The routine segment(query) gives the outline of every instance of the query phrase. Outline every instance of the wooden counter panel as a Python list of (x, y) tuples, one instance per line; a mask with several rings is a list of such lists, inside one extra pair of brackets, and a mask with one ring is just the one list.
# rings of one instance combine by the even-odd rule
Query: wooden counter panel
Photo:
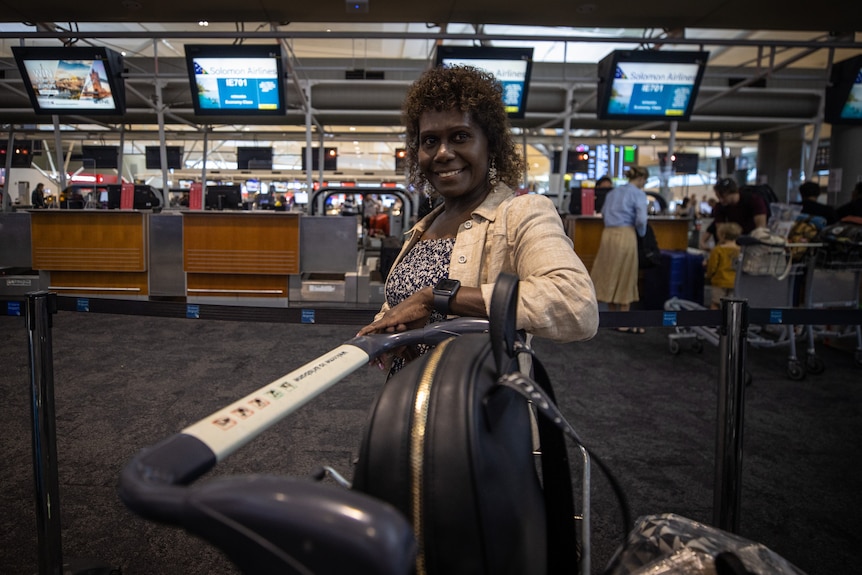
[(186, 273), (286, 275), (299, 273), (299, 217), (273, 215), (269, 217), (256, 217), (243, 214), (184, 214), (183, 237), (184, 264)]
[(190, 274), (186, 278), (188, 296), (230, 296), (253, 297), (287, 297), (288, 287), (288, 278), (284, 276), (239, 274)]
[[(567, 216), (564, 223), (567, 233), (574, 243), (574, 249), (587, 268), (591, 270), (600, 246), (601, 237), (604, 227), (603, 220), (599, 217)], [(664, 250), (685, 251), (688, 246), (688, 232), (690, 223), (688, 219), (678, 218), (651, 218), (647, 221), (653, 229), (660, 249)]]
[(148, 274), (144, 272), (119, 273), (113, 272), (83, 271), (52, 271), (49, 288), (61, 294), (89, 294), (123, 296), (131, 296), (148, 295)]
[(688, 235), (690, 224), (690, 220), (686, 219), (673, 219), (661, 220), (657, 219), (648, 221), (653, 228), (659, 248), (664, 250), (683, 251), (687, 250), (688, 246)]
[(569, 220), (567, 227), (569, 231), (569, 235), (574, 244), (574, 250), (589, 271), (592, 267), (599, 248), (602, 232), (604, 228), (602, 219), (579, 219), (577, 220)]
[(97, 211), (84, 211), (71, 210), (60, 212), (31, 212), (32, 260), (34, 269), (44, 270), (141, 272), (147, 270), (147, 233), (143, 214), (131, 212), (117, 213), (101, 213)]

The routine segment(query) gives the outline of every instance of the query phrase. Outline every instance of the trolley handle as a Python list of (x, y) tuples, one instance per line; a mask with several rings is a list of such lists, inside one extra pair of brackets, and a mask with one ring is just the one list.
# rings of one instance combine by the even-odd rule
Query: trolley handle
[(817, 248), (825, 246), (828, 244), (821, 242), (790, 242), (784, 241), (780, 242), (774, 241), (764, 241), (749, 235), (738, 236), (736, 240), (737, 245), (744, 246), (744, 247), (760, 245), (779, 248), (796, 248), (798, 247)]
[(126, 465), (120, 476), (119, 493), (125, 504), (141, 516), (172, 524), (177, 524), (187, 503), (186, 487), (217, 465), (219, 461), (348, 375), (384, 352), (403, 346), (422, 343), (435, 345), (450, 337), (471, 333), (483, 333), (489, 330), (489, 321), (477, 318), (457, 318), (446, 322), (437, 322), (421, 328), (399, 333), (358, 336), (273, 382), (213, 413), (157, 444), (143, 449)]
[(741, 246), (752, 246), (761, 245), (773, 247), (784, 247), (788, 245), (785, 240), (780, 243), (773, 241), (764, 241), (750, 235), (742, 235), (736, 238), (736, 243)]

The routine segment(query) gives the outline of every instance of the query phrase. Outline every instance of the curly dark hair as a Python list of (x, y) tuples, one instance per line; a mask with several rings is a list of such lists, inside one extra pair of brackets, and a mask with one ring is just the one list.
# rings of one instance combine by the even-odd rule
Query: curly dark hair
[(502, 99), (502, 87), (492, 74), (470, 66), (457, 66), (447, 67), (439, 66), (426, 71), (411, 86), (404, 101), (402, 109), (402, 120), (406, 128), (406, 153), (405, 164), (408, 183), (421, 188), (423, 181), (418, 164), (419, 138), (419, 119), (425, 111), (448, 111), (454, 109), (468, 113), (479, 126), (488, 140), (490, 158), (495, 161), (498, 180), (513, 188), (517, 187), (523, 176), (524, 161), (517, 148), (511, 133), (511, 128)]
[(739, 190), (737, 183), (733, 178), (725, 177), (727, 178), (721, 178), (714, 184), (713, 188), (719, 197), (723, 197), (732, 194), (737, 193)]

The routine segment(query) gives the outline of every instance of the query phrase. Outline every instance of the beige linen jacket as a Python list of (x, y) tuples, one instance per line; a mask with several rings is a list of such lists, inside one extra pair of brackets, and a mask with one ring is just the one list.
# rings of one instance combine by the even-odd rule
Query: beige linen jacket
[[(599, 319), (597, 301), (591, 279), (583, 263), (574, 251), (572, 241), (565, 233), (561, 219), (550, 199), (541, 195), (530, 194), (518, 196), (508, 187), (501, 184), (473, 212), (470, 219), (459, 226), (449, 266), (449, 277), (460, 281), (463, 286), (481, 288), (488, 313), (495, 280), (502, 271), (519, 276), (519, 299), (517, 309), (517, 327), (532, 335), (562, 342), (585, 340), (596, 335)], [(444, 208), (440, 206), (406, 232), (404, 244), (392, 267), (398, 264)], [(385, 303), (375, 318), (380, 318), (390, 307)]]

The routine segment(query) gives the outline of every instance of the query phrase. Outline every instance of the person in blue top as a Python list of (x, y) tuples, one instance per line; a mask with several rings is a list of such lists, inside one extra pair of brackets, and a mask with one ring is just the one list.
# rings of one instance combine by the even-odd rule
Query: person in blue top
[[(639, 300), (638, 285), (638, 259), (637, 236), (643, 237), (646, 233), (647, 219), (647, 199), (643, 189), (650, 172), (645, 167), (633, 166), (626, 173), (627, 183), (617, 187), (607, 194), (602, 209), (604, 227), (598, 252), (590, 272), (595, 288), (597, 301), (607, 303), (609, 311), (628, 311), (632, 303)], [(626, 333), (644, 333), (644, 328), (617, 328)]]

